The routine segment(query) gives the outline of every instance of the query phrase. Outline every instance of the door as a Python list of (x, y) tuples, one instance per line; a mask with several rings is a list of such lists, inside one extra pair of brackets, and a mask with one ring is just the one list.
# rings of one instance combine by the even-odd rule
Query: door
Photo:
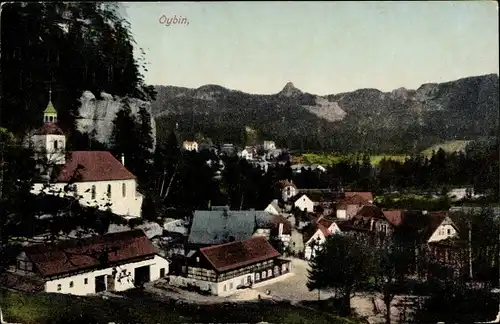
[(136, 268), (134, 271), (134, 282), (136, 287), (139, 287), (146, 283), (150, 281), (150, 266), (148, 265), (149, 266), (144, 266)]
[(109, 275), (106, 276), (107, 282), (107, 290), (110, 291), (114, 291), (115, 289), (114, 279), (113, 276)]
[(95, 279), (95, 292), (97, 293), (101, 292), (106, 291), (106, 282), (105, 275), (100, 275), (102, 276), (96, 276)]

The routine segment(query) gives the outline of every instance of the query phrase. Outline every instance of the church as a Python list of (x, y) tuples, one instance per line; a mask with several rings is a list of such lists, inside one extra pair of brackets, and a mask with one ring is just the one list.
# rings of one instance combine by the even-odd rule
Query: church
[(137, 178), (124, 166), (124, 159), (120, 162), (108, 151), (79, 151), (67, 152), (66, 147), (66, 137), (63, 131), (57, 126), (57, 112), (52, 103), (49, 94), (49, 102), (44, 112), (43, 120), (44, 124), (41, 128), (37, 129), (31, 139), (31, 144), (35, 152), (40, 179), (35, 182), (31, 193), (38, 194), (42, 192), (61, 196), (76, 195), (80, 197), (79, 202), (84, 206), (97, 207), (101, 210), (109, 209), (112, 213), (122, 216), (127, 219), (141, 217), (141, 211), (143, 196), (137, 190)]

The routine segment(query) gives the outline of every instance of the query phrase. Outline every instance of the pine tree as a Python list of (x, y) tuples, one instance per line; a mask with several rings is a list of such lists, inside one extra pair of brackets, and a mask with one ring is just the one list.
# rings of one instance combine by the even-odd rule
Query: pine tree
[(137, 175), (141, 174), (139, 158), (136, 153), (139, 146), (139, 137), (136, 118), (132, 113), (128, 98), (123, 99), (123, 107), (117, 112), (116, 117), (113, 122), (112, 140), (113, 152), (118, 159), (123, 155), (125, 159), (125, 164), (128, 170), (130, 170), (133, 174)]

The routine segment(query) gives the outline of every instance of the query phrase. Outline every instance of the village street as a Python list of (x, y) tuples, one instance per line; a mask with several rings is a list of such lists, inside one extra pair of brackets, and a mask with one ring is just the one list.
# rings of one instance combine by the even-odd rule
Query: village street
[[(314, 301), (318, 300), (318, 291), (309, 291), (306, 285), (308, 265), (307, 261), (295, 258), (289, 258), (292, 262), (292, 272), (283, 276), (259, 283), (248, 289), (243, 290), (239, 293), (226, 297), (220, 297), (208, 295), (202, 295), (198, 293), (188, 291), (168, 285), (164, 280), (146, 284), (145, 291), (152, 294), (156, 298), (164, 300), (176, 300), (180, 302), (203, 304), (226, 303), (252, 301), (258, 301), (259, 295), (263, 299), (270, 299), (278, 301), (289, 301), (293, 304), (297, 304), (302, 301)], [(374, 307), (371, 295), (356, 295), (352, 300), (352, 306), (358, 315), (368, 317), (370, 323), (378, 323), (383, 321), (383, 314), (374, 315)], [(321, 291), (320, 296), (322, 300), (333, 297), (333, 292)], [(398, 310), (393, 306), (393, 315), (396, 319)], [(380, 309), (384, 308), (380, 300), (377, 303)], [(265, 294), (267, 290), (271, 291), (269, 295)], [(394, 304), (396, 304), (399, 298), (395, 298)]]

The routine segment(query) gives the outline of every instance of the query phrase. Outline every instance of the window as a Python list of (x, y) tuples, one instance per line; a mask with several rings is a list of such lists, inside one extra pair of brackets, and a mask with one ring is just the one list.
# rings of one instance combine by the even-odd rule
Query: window
[(124, 182), (122, 185), (122, 196), (125, 197), (126, 197), (126, 185)]
[(88, 284), (88, 278), (84, 278), (84, 284)]
[(230, 290), (233, 289), (233, 284), (234, 283), (230, 282), (229, 287)]
[(91, 199), (96, 199), (96, 186), (94, 185), (92, 185), (91, 190)]
[(58, 148), (58, 142), (59, 141), (55, 140), (53, 142), (54, 149), (57, 150)]
[(263, 278), (261, 279), (265, 279), (266, 277), (266, 271), (262, 271), (261, 277)]
[(27, 261), (19, 260), (17, 262), (17, 268), (21, 270), (28, 271), (32, 271), (32, 263)]
[(107, 189), (107, 194), (108, 198), (111, 198), (111, 186), (112, 185), (108, 184)]
[(160, 278), (166, 277), (165, 276), (165, 268), (160, 268)]
[(450, 235), (451, 235), (451, 230), (449, 227), (447, 230), (447, 234)]
[(250, 283), (252, 281), (251, 276), (247, 276), (247, 283)]
[(49, 121), (52, 122), (53, 122), (53, 116), (49, 116)]
[(272, 277), (272, 270), (268, 270), (267, 276), (270, 277)]
[(227, 288), (225, 284), (224, 283), (223, 290), (223, 291), (227, 291)]
[(57, 291), (61, 291), (61, 287), (62, 288), (60, 283), (59, 285), (58, 283), (57, 287)]
[(69, 285), (70, 288), (73, 288), (74, 287), (74, 283), (72, 280)]

